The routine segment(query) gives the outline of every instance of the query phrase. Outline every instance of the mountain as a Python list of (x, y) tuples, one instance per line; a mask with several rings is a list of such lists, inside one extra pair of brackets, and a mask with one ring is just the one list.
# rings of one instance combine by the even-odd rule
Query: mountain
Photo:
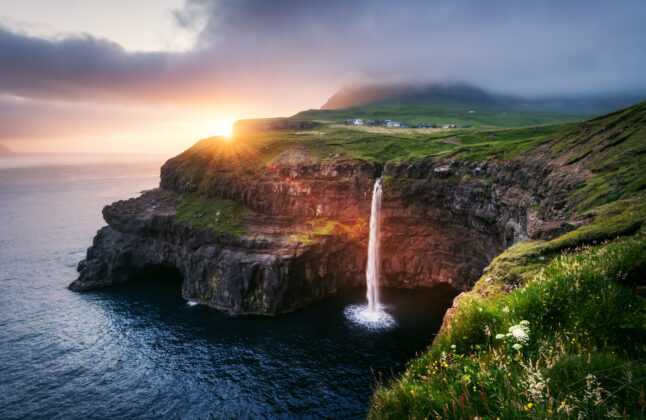
[(336, 110), (371, 105), (402, 105), (432, 107), (442, 106), (448, 108), (476, 108), (480, 110), (495, 111), (521, 111), (561, 113), (579, 115), (587, 115), (600, 114), (637, 103), (644, 99), (641, 95), (628, 95), (577, 97), (555, 97), (530, 98), (492, 93), (480, 88), (464, 83), (434, 83), (424, 85), (402, 84), (378, 84), (343, 87), (331, 97), (327, 101), (320, 109), (325, 110)]
[(506, 104), (506, 97), (492, 95), (481, 89), (465, 84), (433, 84), (424, 86), (402, 85), (368, 85), (342, 88), (330, 98), (320, 109), (325, 110), (333, 110), (368, 105), (422, 105), (426, 106), (441, 105), (453, 106), (474, 105), (503, 108)]
[(1, 144), (0, 145), (0, 155), (5, 155), (12, 154), (13, 152), (12, 150), (5, 146)]

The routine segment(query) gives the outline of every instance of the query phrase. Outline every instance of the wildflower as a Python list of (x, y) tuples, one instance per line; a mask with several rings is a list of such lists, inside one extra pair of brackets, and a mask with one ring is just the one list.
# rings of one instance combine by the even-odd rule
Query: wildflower
[(530, 408), (534, 405), (530, 402), (530, 403), (527, 404), (527, 407)]
[(509, 308), (506, 306), (502, 308), (502, 312), (507, 313), (509, 312)]
[(516, 343), (511, 347), (515, 350), (520, 351), (522, 347), (522, 345), (518, 343)]
[(521, 323), (509, 327), (507, 336), (514, 339), (517, 343), (526, 343), (529, 339), (529, 334), (528, 321), (521, 321)]
[(410, 392), (414, 397), (415, 394), (414, 390), (412, 390), (411, 388)]
[(502, 339), (506, 337), (506, 335), (504, 334), (497, 334), (495, 338), (498, 339)]
[(454, 343), (452, 346), (451, 344), (451, 349), (456, 349), (456, 345)]

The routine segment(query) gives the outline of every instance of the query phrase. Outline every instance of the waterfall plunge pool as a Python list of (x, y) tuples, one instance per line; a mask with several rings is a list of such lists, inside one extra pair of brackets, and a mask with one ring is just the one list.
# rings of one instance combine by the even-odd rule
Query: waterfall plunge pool
[[(364, 417), (377, 380), (386, 381), (404, 370), (407, 362), (430, 344), (441, 325), (444, 314), (457, 292), (447, 287), (412, 290), (381, 288), (381, 301), (394, 321), (391, 328), (371, 329), (348, 320), (343, 312), (346, 307), (365, 306), (365, 289), (361, 288), (342, 295), (327, 298), (303, 310), (274, 317), (254, 316), (231, 317), (214, 309), (199, 305), (191, 307), (182, 299), (177, 282), (158, 282), (151, 279), (128, 283), (100, 292), (83, 295), (96, 310), (98, 324), (97, 338), (106, 327), (127, 334), (108, 346), (111, 350), (102, 357), (121, 359), (120, 370), (131, 371), (132, 375), (115, 377), (109, 387), (139, 389), (138, 393), (146, 394), (145, 386), (154, 384), (155, 404), (140, 398), (128, 414), (145, 416), (151, 412), (201, 417), (210, 412), (216, 417)], [(99, 412), (108, 414), (108, 405)]]

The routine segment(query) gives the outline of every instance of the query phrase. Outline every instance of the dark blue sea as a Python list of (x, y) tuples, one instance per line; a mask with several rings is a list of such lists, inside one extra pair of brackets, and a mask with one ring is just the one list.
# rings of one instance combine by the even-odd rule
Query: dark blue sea
[(383, 291), (383, 299), (398, 325), (387, 331), (371, 331), (356, 326), (343, 317), (345, 306), (365, 302), (364, 290), (323, 301), (307, 309), (275, 318), (255, 317), (230, 317), (206, 307), (190, 306), (181, 298), (179, 282), (147, 278), (106, 291), (77, 294), (65, 288), (76, 277), (76, 267), (103, 222), (100, 211), (105, 204), (133, 196), (158, 184), (161, 157), (0, 157), (0, 418), (84, 419), (89, 418), (238, 418), (364, 418), (377, 378), (387, 380), (405, 369), (405, 363), (432, 341), (452, 296), (449, 291), (435, 290), (421, 292)]

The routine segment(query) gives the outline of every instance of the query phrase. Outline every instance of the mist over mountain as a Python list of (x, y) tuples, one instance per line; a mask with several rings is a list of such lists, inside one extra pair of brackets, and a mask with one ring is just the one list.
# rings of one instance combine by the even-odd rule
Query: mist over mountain
[(589, 114), (601, 114), (642, 101), (645, 96), (635, 95), (618, 95), (575, 97), (553, 97), (532, 98), (492, 93), (478, 87), (465, 83), (434, 83), (421, 85), (407, 84), (375, 84), (343, 87), (327, 100), (321, 110), (335, 110), (366, 105), (404, 105), (456, 107), (471, 107), (488, 110), (505, 111), (533, 111), (556, 112), (580, 115)]

